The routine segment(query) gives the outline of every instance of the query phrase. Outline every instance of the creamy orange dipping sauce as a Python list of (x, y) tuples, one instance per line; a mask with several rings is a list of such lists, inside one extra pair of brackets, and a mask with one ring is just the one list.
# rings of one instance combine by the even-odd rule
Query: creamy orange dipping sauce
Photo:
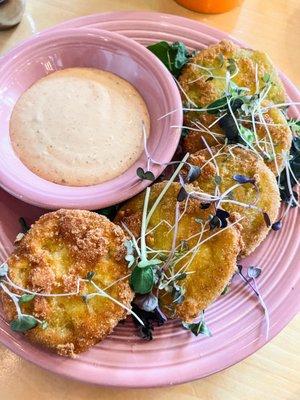
[(112, 73), (92, 68), (71, 68), (55, 72), (41, 79), (23, 93), (14, 107), (10, 122), (10, 138), (14, 150), (23, 163), (34, 173), (47, 180), (60, 184), (72, 186), (85, 186), (97, 184), (117, 177), (129, 168), (140, 156), (143, 151), (143, 131), (142, 127), (144, 122), (148, 134), (150, 127), (148, 110), (142, 97), (130, 83)]

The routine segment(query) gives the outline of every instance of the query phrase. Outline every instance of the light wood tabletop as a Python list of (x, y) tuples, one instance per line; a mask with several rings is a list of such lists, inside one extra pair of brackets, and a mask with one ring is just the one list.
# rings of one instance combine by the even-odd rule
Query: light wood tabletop
[[(195, 382), (169, 388), (138, 390), (130, 390), (102, 388), (67, 380), (43, 370), (21, 359), (0, 345), (0, 399), (7, 400), (52, 400), (107, 399), (122, 400), (149, 399), (166, 400), (176, 398), (182, 400), (194, 399), (217, 400), (258, 400), (300, 400), (300, 315), (298, 315), (278, 336), (262, 349), (244, 361), (218, 374)], [(14, 29), (0, 33), (0, 55), (21, 41), (35, 33), (65, 20), (84, 15), (106, 11), (137, 10), (149, 10), (170, 13), (191, 18), (228, 32), (237, 38), (243, 40), (251, 46), (267, 51), (276, 63), (292, 80), (296, 85), (300, 86), (300, 0), (245, 0), (243, 6), (225, 14), (217, 15), (205, 15), (186, 10), (171, 0), (28, 0), (24, 17), (20, 25)]]

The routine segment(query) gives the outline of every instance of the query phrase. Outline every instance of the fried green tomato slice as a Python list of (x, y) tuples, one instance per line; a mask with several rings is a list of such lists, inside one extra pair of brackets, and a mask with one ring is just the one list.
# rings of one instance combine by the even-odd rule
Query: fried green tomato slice
[[(183, 271), (188, 275), (178, 283), (185, 289), (184, 300), (181, 304), (175, 304), (169, 293), (163, 289), (159, 291), (159, 301), (165, 312), (171, 317), (178, 317), (184, 321), (190, 321), (197, 317), (201, 311), (207, 308), (221, 293), (235, 272), (237, 256), (240, 250), (240, 238), (239, 227), (237, 223), (229, 224), (226, 228), (211, 230), (209, 226), (209, 211), (201, 210), (199, 201), (192, 198), (177, 204), (177, 197), (181, 186), (177, 183), (172, 183), (170, 187), (157, 206), (148, 224), (146, 240), (149, 247), (154, 251), (161, 251), (166, 257), (173, 248), (174, 229), (171, 228), (175, 223), (176, 207), (179, 207), (178, 229), (176, 237), (177, 258), (165, 272), (171, 278)], [(142, 213), (145, 192), (143, 192), (127, 202), (119, 211), (116, 218), (116, 222), (123, 224), (138, 238), (140, 236)], [(152, 185), (151, 190), (148, 210), (151, 208), (165, 186), (166, 181)], [(178, 250), (183, 246), (185, 250)]]
[[(266, 110), (263, 114), (263, 121), (254, 120), (257, 141), (254, 141), (252, 146), (276, 176), (284, 168), (284, 158), (289, 151), (292, 141), (292, 133), (285, 117), (281, 110), (274, 108), (266, 109), (272, 104), (266, 101), (262, 103)], [(209, 146), (215, 146), (224, 141), (225, 137), (221, 129), (216, 125), (211, 129), (218, 132), (219, 135), (223, 135), (223, 138), (219, 136), (217, 142), (212, 135), (205, 132), (201, 129), (196, 130), (190, 130), (188, 134), (183, 140), (183, 149), (191, 154), (203, 149), (206, 147), (202, 138), (204, 138)], [(242, 125), (249, 130), (254, 131), (253, 124), (249, 117), (243, 120)], [(207, 117), (203, 116), (204, 120)]]
[[(291, 145), (292, 134), (284, 116), (279, 109), (273, 108), (268, 110), (264, 108), (273, 104), (284, 103), (286, 99), (285, 90), (276, 70), (267, 54), (259, 51), (242, 48), (229, 41), (223, 41), (211, 46), (197, 53), (189, 62), (180, 75), (179, 80), (182, 87), (182, 98), (184, 103), (188, 100), (193, 103), (191, 107), (197, 106), (202, 109), (219, 99), (224, 97), (226, 89), (226, 74), (230, 63), (234, 60), (238, 73), (232, 73), (231, 81), (240, 87), (249, 89), (248, 95), (254, 95), (258, 89), (264, 91), (266, 75), (272, 84), (264, 97), (264, 101), (260, 107), (261, 113), (255, 119), (255, 128), (259, 142), (253, 144), (256, 150), (264, 155), (269, 165), (274, 171), (278, 172), (274, 161), (275, 154), (279, 171), (282, 167), (282, 151), (287, 152)], [(225, 132), (221, 126), (217, 123), (211, 126), (220, 115), (202, 112), (186, 112), (185, 117), (185, 125), (191, 128), (183, 143), (184, 150), (193, 153), (206, 147), (201, 137), (203, 136), (210, 146), (214, 146), (223, 141)], [(241, 125), (253, 130), (252, 118), (248, 116), (249, 122), (239, 121)], [(256, 73), (257, 73), (258, 88), (256, 82)], [(204, 131), (208, 129), (210, 133)], [(272, 149), (272, 141), (274, 146)]]
[[(212, 154), (207, 150), (202, 150), (190, 156), (189, 161), (192, 164), (200, 167), (202, 171), (198, 178), (193, 184), (198, 187), (197, 189), (200, 194), (206, 193), (211, 195), (215, 195), (217, 186), (219, 191), (220, 195), (227, 193), (219, 204), (222, 208), (230, 213), (238, 215), (243, 218), (240, 223), (243, 228), (241, 232), (242, 240), (243, 244), (240, 255), (242, 257), (249, 255), (266, 237), (270, 229), (270, 225), (276, 221), (280, 205), (280, 199), (278, 186), (274, 175), (268, 167), (250, 151), (236, 146), (219, 146), (210, 149)], [(252, 183), (242, 183), (244, 178), (252, 180)], [(216, 203), (212, 203), (209, 209), (212, 209)], [(269, 216), (270, 224), (266, 222)], [(265, 212), (268, 216), (264, 216)]]
[[(127, 311), (109, 298), (97, 295), (91, 296), (88, 301), (82, 296), (98, 292), (92, 283), (84, 280), (88, 274), (94, 283), (101, 289), (109, 288), (104, 291), (114, 299), (129, 308), (133, 297), (127, 278), (128, 272), (127, 264), (124, 259), (126, 252), (124, 245), (125, 237), (121, 228), (111, 222), (107, 218), (92, 212), (80, 210), (58, 210), (44, 215), (34, 224), (19, 244), (8, 260), (9, 272), (9, 278), (17, 285), (40, 294), (62, 294), (75, 293), (79, 287), (79, 295), (59, 296), (43, 296), (37, 295), (30, 301), (21, 305), (22, 313), (31, 315), (47, 323), (45, 330), (40, 324), (24, 333), (31, 341), (47, 347), (61, 355), (70, 356), (85, 351), (111, 333), (118, 322), (126, 317)], [(1, 298), (5, 315), (9, 321), (16, 320), (16, 309), (12, 300), (1, 290)], [(24, 293), (9, 286), (10, 290), (20, 295)]]

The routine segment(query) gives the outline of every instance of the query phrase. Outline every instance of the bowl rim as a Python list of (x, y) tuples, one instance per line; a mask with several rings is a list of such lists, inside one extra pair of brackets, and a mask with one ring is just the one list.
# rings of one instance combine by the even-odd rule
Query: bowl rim
[[(181, 126), (183, 120), (181, 97), (175, 81), (169, 71), (160, 60), (145, 47), (132, 39), (114, 32), (87, 27), (82, 29), (70, 28), (59, 29), (55, 31), (41, 32), (22, 42), (0, 58), (0, 90), (1, 83), (10, 72), (8, 67), (12, 62), (14, 66), (18, 59), (22, 60), (22, 55), (32, 51), (38, 47), (43, 47), (47, 45), (58, 45), (57, 40), (69, 40), (81, 38), (85, 40), (99, 40), (99, 46), (102, 40), (109, 40), (113, 43), (117, 43), (120, 47), (135, 55), (139, 52), (139, 59), (144, 67), (150, 68), (153, 75), (158, 76), (159, 83), (162, 87), (165, 98), (171, 105), (170, 110), (175, 110), (170, 116), (170, 126), (168, 130), (171, 134), (167, 145), (164, 149), (164, 162), (170, 161), (176, 151), (180, 138), (180, 128), (171, 128), (171, 125)], [(114, 186), (107, 190), (104, 198), (103, 187), (111, 182), (117, 185), (119, 180), (128, 170), (112, 180), (95, 185), (81, 187), (63, 186), (43, 179), (32, 172), (32, 187), (18, 179), (13, 177), (9, 171), (10, 167), (0, 169), (0, 186), (10, 194), (32, 205), (49, 209), (68, 208), (93, 209), (101, 208), (124, 201), (145, 189), (152, 182), (144, 180), (139, 180), (137, 176), (129, 180), (131, 176), (127, 176), (126, 185), (118, 190)], [(165, 169), (164, 165), (153, 164), (151, 170), (157, 178)], [(42, 179), (44, 185), (48, 186), (50, 191), (38, 189), (38, 181)], [(139, 160), (142, 166), (146, 160), (144, 151)], [(167, 134), (166, 128), (160, 133), (160, 137)], [(22, 162), (19, 168), (24, 168), (29, 171)], [(9, 135), (9, 131), (5, 131), (4, 135)], [(34, 59), (38, 54), (33, 54)], [(157, 145), (154, 152), (158, 150)]]

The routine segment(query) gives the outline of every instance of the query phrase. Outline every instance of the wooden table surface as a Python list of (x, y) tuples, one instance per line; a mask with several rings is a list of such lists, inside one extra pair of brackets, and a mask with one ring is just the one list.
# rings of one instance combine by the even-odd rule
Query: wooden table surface
[[(198, 399), (213, 400), (300, 400), (300, 315), (298, 315), (275, 339), (258, 352), (242, 362), (224, 371), (202, 380), (170, 388), (139, 390), (130, 390), (102, 388), (67, 380), (43, 370), (21, 359), (0, 345), (0, 400), (61, 400), (92, 400), (99, 399), (128, 400), (148, 399), (165, 400), (173, 399), (184, 400)], [(279, 67), (293, 80), (296, 85), (300, 86), (300, 0), (245, 0), (242, 7), (221, 15), (207, 15), (194, 13), (179, 6), (172, 0), (28, 0), (25, 14), (20, 25), (12, 30), (0, 33), (0, 55), (22, 40), (36, 32), (68, 19), (84, 15), (106, 11), (135, 10), (149, 10), (176, 14), (194, 19), (228, 32), (252, 46), (267, 51)]]

